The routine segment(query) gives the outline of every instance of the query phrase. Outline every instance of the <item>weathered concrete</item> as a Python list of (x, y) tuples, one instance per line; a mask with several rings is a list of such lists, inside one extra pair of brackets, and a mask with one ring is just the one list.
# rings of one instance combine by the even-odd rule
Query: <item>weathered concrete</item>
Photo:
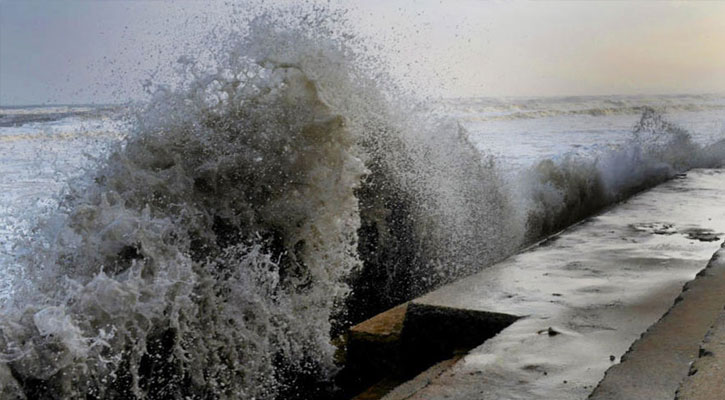
[[(716, 320), (725, 303), (725, 263), (720, 257), (725, 253), (717, 252), (705, 270), (699, 273), (696, 279), (686, 284), (681, 295), (677, 298), (674, 305), (657, 323), (652, 326), (637, 340), (623, 357), (621, 363), (610, 368), (591, 396), (590, 400), (673, 400), (680, 384), (688, 375), (691, 363), (698, 357), (699, 348), (703, 338)], [(713, 400), (725, 398), (721, 396), (707, 397), (700, 398)], [(709, 379), (704, 372), (697, 381)], [(704, 368), (711, 372), (713, 368)], [(685, 393), (694, 393), (686, 389)]]
[[(676, 396), (676, 400), (702, 400), (725, 399), (725, 309), (721, 309), (718, 319), (709, 331), (698, 353), (698, 359), (691, 365), (688, 377), (681, 383)], [(725, 269), (725, 250), (721, 250), (719, 262), (719, 270)]]
[(367, 386), (369, 387), (354, 399), (366, 400), (377, 399), (392, 389), (434, 364), (447, 365), (464, 353), (496, 334), (517, 320), (518, 316), (488, 312), (427, 305), (406, 303), (378, 315), (351, 328), (348, 336), (346, 365), (344, 371), (338, 376), (338, 382), (352, 391)]
[(720, 242), (710, 241), (715, 237), (722, 241), (725, 224), (725, 172), (714, 170), (691, 171), (686, 178), (674, 180), (633, 198), (601, 215), (569, 229), (555, 238), (481, 272), (415, 300), (412, 304), (524, 316), (497, 335), (476, 348), (444, 372), (425, 373), (403, 386), (409, 388), (401, 398), (398, 388), (385, 399), (553, 399), (557, 400), (586, 399), (604, 375), (648, 328), (666, 313), (682, 290), (682, 286), (704, 268)]
[(385, 312), (377, 315), (363, 322), (352, 327), (349, 332), (350, 340), (370, 341), (379, 342), (391, 342), (398, 341), (402, 332), (404, 319), (406, 314), (408, 303), (404, 303)]

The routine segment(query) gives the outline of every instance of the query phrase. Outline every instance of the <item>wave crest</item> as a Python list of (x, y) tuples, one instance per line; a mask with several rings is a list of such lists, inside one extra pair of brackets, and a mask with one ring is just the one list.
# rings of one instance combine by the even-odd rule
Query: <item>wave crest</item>
[(298, 20), (284, 15), (265, 14), (252, 20), (249, 32), (223, 43), (211, 69), (186, 58), (180, 59), (182, 80), (177, 88), (159, 86), (134, 122), (132, 131), (93, 171), (70, 184), (57, 211), (39, 224), (18, 261), (23, 267), (0, 325), (4, 366), (0, 371), (4, 387), (19, 387), (23, 395), (33, 399), (55, 393), (62, 397), (115, 398), (291, 398), (308, 395), (297, 391), (309, 381), (325, 381), (336, 368), (330, 336), (355, 320), (492, 262), (514, 249), (521, 234), (492, 160), (485, 163), (456, 124), (424, 116), (413, 102), (391, 96), (397, 90), (379, 72), (366, 70), (368, 62), (343, 43), (343, 37), (330, 33), (326, 22), (309, 27), (310, 13)]
[(526, 199), (521, 207), (527, 210), (527, 235), (530, 241), (554, 232), (595, 213), (605, 207), (693, 168), (719, 168), (725, 164), (725, 140), (706, 146), (701, 146), (693, 141), (689, 132), (667, 120), (662, 113), (647, 106), (632, 131), (632, 137), (624, 146), (602, 152), (594, 157), (583, 157), (568, 155), (559, 160), (543, 160), (530, 169), (524, 171), (518, 179), (520, 196)]

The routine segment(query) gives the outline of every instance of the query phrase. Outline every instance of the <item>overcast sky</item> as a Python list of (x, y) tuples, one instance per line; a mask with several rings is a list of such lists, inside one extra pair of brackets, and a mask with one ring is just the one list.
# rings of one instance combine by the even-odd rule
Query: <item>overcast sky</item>
[[(493, 2), (454, 0), (436, 1), (375, 1), (335, 2), (349, 8), (357, 27), (382, 43), (400, 72), (429, 83), (442, 96), (526, 96), (685, 93), (725, 93), (725, 2), (606, 1), (602, 2)], [(212, 8), (206, 2), (120, 1), (22, 1), (0, 0), (0, 105), (18, 104), (116, 102), (140, 95), (141, 81), (153, 70), (167, 66), (185, 49), (192, 48), (215, 23), (225, 17), (226, 10), (222, 3)]]

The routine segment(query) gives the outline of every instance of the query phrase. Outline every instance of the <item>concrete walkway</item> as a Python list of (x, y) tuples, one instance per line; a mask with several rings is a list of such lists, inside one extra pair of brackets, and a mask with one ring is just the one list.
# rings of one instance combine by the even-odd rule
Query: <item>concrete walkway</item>
[[(387, 400), (480, 399), (587, 399), (608, 370), (618, 364), (634, 342), (669, 310), (685, 284), (704, 268), (725, 237), (725, 170), (696, 170), (637, 196), (601, 215), (569, 229), (558, 236), (473, 276), (447, 286), (415, 300), (411, 304), (476, 311), (521, 317), (495, 336), (471, 351), (457, 362), (435, 367), (387, 394)], [(667, 376), (668, 387), (647, 400), (672, 399), (681, 381), (686, 377), (690, 362), (697, 357), (699, 344), (725, 303), (725, 289), (709, 298), (709, 307), (695, 305), (677, 312), (683, 316), (699, 314), (686, 324), (693, 323), (690, 338), (678, 354), (677, 371)], [(638, 365), (623, 372), (635, 384), (651, 377), (649, 372), (638, 377)], [(668, 346), (679, 344), (676, 332), (667, 346), (652, 348), (654, 352), (670, 353)], [(631, 361), (624, 361), (611, 371), (621, 370)], [(677, 329), (677, 324), (662, 327), (662, 331)], [(649, 385), (661, 386), (658, 380)], [(627, 360), (635, 360), (632, 352)]]
[[(695, 279), (687, 284), (671, 309), (636, 341), (622, 359), (621, 363), (610, 368), (591, 396), (590, 400), (627, 400), (674, 399), (678, 388), (691, 371), (691, 365), (698, 357), (703, 339), (717, 318), (725, 302), (725, 254), (721, 249), (712, 259), (705, 270), (701, 271)], [(705, 357), (702, 361), (700, 376), (692, 376), (691, 383), (682, 393), (682, 398), (692, 399), (696, 398), (714, 400), (725, 399), (725, 393), (722, 389), (724, 375), (714, 367), (723, 361), (713, 357)], [(718, 339), (711, 343), (716, 347), (723, 346)], [(718, 386), (702, 391), (712, 383)], [(717, 332), (712, 338), (720, 337), (723, 332)], [(717, 353), (722, 357), (722, 349), (718, 349)]]

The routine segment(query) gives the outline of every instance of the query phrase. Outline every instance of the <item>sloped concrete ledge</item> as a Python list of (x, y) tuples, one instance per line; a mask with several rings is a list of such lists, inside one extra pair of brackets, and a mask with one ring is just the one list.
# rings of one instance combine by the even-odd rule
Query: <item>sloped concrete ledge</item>
[(405, 355), (404, 362), (404, 369), (410, 373), (417, 373), (442, 360), (450, 358), (454, 355), (464, 353), (471, 349), (480, 345), (488, 339), (494, 336), (520, 318), (520, 316), (480, 310), (461, 309), (418, 303), (414, 301), (408, 307), (402, 334), (402, 348)]
[(451, 365), (463, 354), (472, 348), (481, 344), (520, 318), (519, 316), (478, 310), (472, 310), (422, 304), (410, 301), (380, 314), (351, 328), (347, 340), (346, 366), (339, 378), (341, 384), (353, 392), (363, 390), (353, 399), (360, 400), (379, 399), (397, 386), (433, 365), (440, 369), (444, 365)]
[[(719, 250), (705, 268), (699, 272), (694, 280), (687, 283), (669, 311), (640, 337), (622, 357), (621, 363), (610, 368), (590, 397), (591, 400), (671, 400), (675, 397), (681, 382), (691, 375), (680, 390), (679, 399), (725, 399), (725, 371), (719, 370), (725, 361), (725, 322), (722, 318), (701, 349), (702, 339), (717, 320), (725, 303), (725, 250)], [(690, 366), (696, 360), (695, 367), (691, 370)]]
[[(700, 400), (725, 399), (725, 309), (721, 309), (718, 319), (710, 329), (699, 349), (698, 356), (690, 368), (688, 375), (680, 385), (676, 396), (676, 400)], [(725, 264), (725, 250), (721, 250), (719, 263)]]

